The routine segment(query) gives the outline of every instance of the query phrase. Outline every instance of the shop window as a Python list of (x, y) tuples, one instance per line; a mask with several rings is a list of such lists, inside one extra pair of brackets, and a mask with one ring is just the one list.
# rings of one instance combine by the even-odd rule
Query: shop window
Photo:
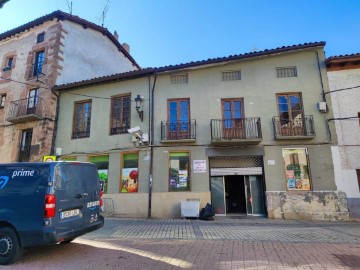
[(76, 157), (70, 156), (64, 156), (66, 157), (61, 157), (60, 160), (65, 161), (75, 161), (78, 159)]
[(190, 153), (188, 152), (174, 152), (169, 154), (169, 191), (190, 191), (190, 172), (189, 168), (190, 160)]
[(103, 155), (105, 156), (90, 156), (89, 158), (89, 162), (95, 163), (97, 167), (100, 181), (101, 186), (101, 190), (105, 193), (107, 193), (108, 181), (108, 176), (109, 160), (109, 156), (107, 155)]
[(121, 179), (120, 188), (121, 192), (131, 193), (136, 192), (138, 192), (138, 166), (139, 154), (137, 153), (125, 153), (127, 154), (123, 154), (122, 163)]
[(309, 172), (308, 156), (306, 148), (297, 148), (295, 149), (283, 149), (283, 155), (285, 166), (286, 178), (287, 186), (287, 190), (311, 190), (311, 184)]

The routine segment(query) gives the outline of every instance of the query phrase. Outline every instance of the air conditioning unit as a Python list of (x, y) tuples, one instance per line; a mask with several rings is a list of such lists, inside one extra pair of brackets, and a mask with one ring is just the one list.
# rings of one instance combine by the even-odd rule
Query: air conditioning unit
[(326, 102), (322, 101), (324, 102), (318, 102), (318, 110), (321, 112), (327, 112), (327, 106)]

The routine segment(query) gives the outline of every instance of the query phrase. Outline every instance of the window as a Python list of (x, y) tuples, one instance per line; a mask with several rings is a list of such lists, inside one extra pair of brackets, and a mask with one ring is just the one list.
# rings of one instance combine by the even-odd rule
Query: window
[(43, 67), (45, 56), (45, 52), (43, 51), (38, 51), (40, 52), (36, 52), (34, 65), (33, 68), (33, 77), (43, 75)]
[(39, 101), (39, 97), (38, 94), (39, 90), (37, 89), (31, 89), (29, 93), (28, 103), (27, 104), (27, 114), (34, 114), (36, 113), (36, 109)]
[(0, 108), (4, 108), (6, 99), (6, 94), (0, 94)]
[(226, 71), (222, 72), (222, 80), (225, 81), (241, 80), (241, 75), (240, 70), (235, 70), (237, 71)]
[(137, 153), (125, 153), (127, 154), (123, 154), (122, 163), (121, 179), (120, 188), (121, 192), (131, 193), (132, 192), (138, 192), (138, 164), (139, 154)]
[(168, 133), (168, 138), (178, 138), (176, 139), (185, 138), (189, 138), (190, 136), (189, 131), (190, 133), (190, 110), (189, 99), (172, 99), (168, 101), (168, 120), (169, 124)]
[(188, 152), (175, 152), (169, 154), (169, 191), (190, 191), (190, 172), (189, 168), (190, 160), (190, 153)]
[(285, 136), (304, 135), (304, 130), (302, 102), (300, 93), (292, 93), (290, 94), (277, 94), (277, 103), (279, 116), (280, 128), (281, 136)]
[(306, 148), (299, 148), (295, 149), (284, 149), (282, 151), (285, 164), (285, 168), (287, 187), (288, 190), (310, 190), (311, 186), (309, 172), (308, 157)]
[(116, 134), (127, 133), (127, 131), (130, 127), (130, 118), (131, 100), (130, 95), (125, 95), (127, 96), (123, 96), (113, 97), (111, 101), (111, 127), (110, 133), (111, 135)]
[(108, 176), (109, 160), (109, 156), (107, 155), (103, 155), (105, 156), (90, 156), (89, 158), (89, 162), (95, 163), (97, 166), (99, 178), (100, 179), (101, 189), (104, 193), (107, 193), (108, 181)]
[(72, 138), (74, 139), (81, 138), (90, 137), (90, 133), (91, 115), (92, 102), (90, 101), (81, 101), (83, 102), (79, 102), (75, 103), (75, 108), (73, 126), (73, 131)]
[(5, 62), (5, 68), (4, 66), (3, 71), (7, 71), (12, 69), (13, 65), (13, 62), (14, 58), (12, 57), (8, 57)]
[(33, 133), (32, 129), (28, 130), (24, 130), (22, 131), (22, 135), (20, 145), (19, 158), (19, 162), (28, 162), (30, 159), (30, 154), (32, 137), (32, 133)]
[(44, 32), (37, 35), (37, 43), (39, 43), (43, 42), (45, 37), (45, 33)]
[(243, 99), (240, 98), (236, 99), (222, 99), (222, 119), (223, 137), (228, 139), (243, 138), (245, 135), (244, 127), (243, 108)]
[(187, 84), (188, 82), (188, 74), (178, 74), (174, 75), (171, 75), (171, 84)]
[(297, 71), (296, 67), (278, 67), (280, 68), (276, 68), (276, 74), (277, 78), (293, 77), (297, 77)]

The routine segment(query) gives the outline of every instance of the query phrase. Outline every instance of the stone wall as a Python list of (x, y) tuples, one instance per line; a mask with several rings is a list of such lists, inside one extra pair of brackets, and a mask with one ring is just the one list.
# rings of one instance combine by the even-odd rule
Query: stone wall
[(267, 198), (267, 203), (268, 217), (274, 219), (288, 219), (311, 220), (349, 220), (349, 214), (347, 204), (346, 194), (342, 192), (324, 191), (310, 191), (308, 192), (295, 193), (291, 192), (266, 192)]

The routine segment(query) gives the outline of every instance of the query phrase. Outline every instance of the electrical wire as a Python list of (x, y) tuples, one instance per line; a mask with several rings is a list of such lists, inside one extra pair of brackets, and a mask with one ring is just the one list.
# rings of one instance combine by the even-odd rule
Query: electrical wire
[(359, 86), (355, 86), (347, 88), (338, 89), (329, 91), (328, 92), (324, 92), (324, 95), (335, 92), (343, 91), (347, 90), (351, 90), (356, 88), (360, 88), (360, 84)]

